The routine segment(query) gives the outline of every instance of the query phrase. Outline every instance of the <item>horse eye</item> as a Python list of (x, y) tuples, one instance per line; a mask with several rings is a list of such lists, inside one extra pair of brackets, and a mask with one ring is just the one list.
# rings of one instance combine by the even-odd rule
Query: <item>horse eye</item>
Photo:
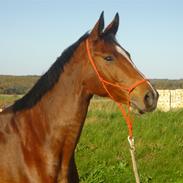
[(107, 61), (112, 61), (113, 60), (112, 56), (107, 56), (103, 58)]

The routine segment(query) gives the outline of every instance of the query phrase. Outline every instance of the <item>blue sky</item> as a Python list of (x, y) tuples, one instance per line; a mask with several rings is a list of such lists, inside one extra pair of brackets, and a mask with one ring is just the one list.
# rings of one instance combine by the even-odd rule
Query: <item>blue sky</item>
[(105, 16), (105, 24), (107, 25), (113, 18), (116, 12), (119, 12), (120, 18), (120, 26), (118, 31), (117, 38), (121, 45), (130, 52), (133, 60), (139, 69), (149, 78), (159, 78), (178, 79), (183, 78), (183, 1), (179, 0), (122, 0), (81, 0), (73, 1), (69, 0), (65, 1), (57, 0), (0, 0), (0, 74), (22, 75), (37, 74), (43, 74), (61, 53), (63, 50), (79, 38), (84, 33), (92, 28), (96, 22), (102, 10), (104, 10)]

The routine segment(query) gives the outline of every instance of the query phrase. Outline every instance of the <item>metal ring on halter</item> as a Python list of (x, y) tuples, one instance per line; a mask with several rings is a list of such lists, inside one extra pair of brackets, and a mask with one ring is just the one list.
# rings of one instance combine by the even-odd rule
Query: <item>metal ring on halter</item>
[(134, 143), (134, 137), (132, 137), (128, 136), (128, 141), (131, 149), (134, 150), (135, 150), (135, 143), (134, 145), (135, 141)]

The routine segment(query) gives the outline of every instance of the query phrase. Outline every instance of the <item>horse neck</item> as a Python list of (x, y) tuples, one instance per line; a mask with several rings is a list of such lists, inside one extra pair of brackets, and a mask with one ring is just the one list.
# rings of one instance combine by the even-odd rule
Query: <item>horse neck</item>
[[(53, 150), (60, 154), (60, 152), (64, 145), (62, 144), (67, 144), (66, 142), (69, 137), (69, 143), (72, 143), (74, 148), (75, 147), (83, 125), (86, 115), (91, 96), (87, 91), (82, 83), (84, 78), (83, 68), (86, 61), (83, 56), (81, 51), (83, 49), (81, 45), (78, 51), (82, 54), (78, 54), (76, 52), (71, 59), (64, 67), (64, 71), (61, 75), (58, 81), (52, 89), (44, 95), (40, 101), (33, 110), (38, 111), (42, 113), (44, 125), (40, 125), (47, 128), (45, 135), (44, 133), (45, 144), (52, 144), (49, 148), (54, 148)], [(40, 122), (41, 120), (37, 121)]]

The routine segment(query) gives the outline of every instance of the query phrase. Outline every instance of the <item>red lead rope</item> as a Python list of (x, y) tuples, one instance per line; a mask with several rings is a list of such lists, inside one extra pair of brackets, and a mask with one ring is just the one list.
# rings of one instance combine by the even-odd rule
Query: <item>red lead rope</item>
[[(147, 81), (146, 79), (143, 79), (137, 82), (130, 87), (126, 86), (126, 85), (111, 83), (111, 82), (104, 79), (102, 77), (99, 72), (93, 59), (90, 52), (89, 43), (88, 38), (86, 41), (86, 48), (88, 57), (91, 64), (103, 87), (110, 97), (111, 99), (115, 101), (119, 108), (126, 122), (128, 128), (129, 138), (132, 139), (133, 135), (133, 123), (130, 114), (130, 93), (138, 86)], [(117, 102), (110, 92), (107, 87), (107, 85), (110, 85), (119, 88), (119, 89), (124, 91), (125, 90), (128, 94), (128, 99), (127, 112), (121, 103)]]

